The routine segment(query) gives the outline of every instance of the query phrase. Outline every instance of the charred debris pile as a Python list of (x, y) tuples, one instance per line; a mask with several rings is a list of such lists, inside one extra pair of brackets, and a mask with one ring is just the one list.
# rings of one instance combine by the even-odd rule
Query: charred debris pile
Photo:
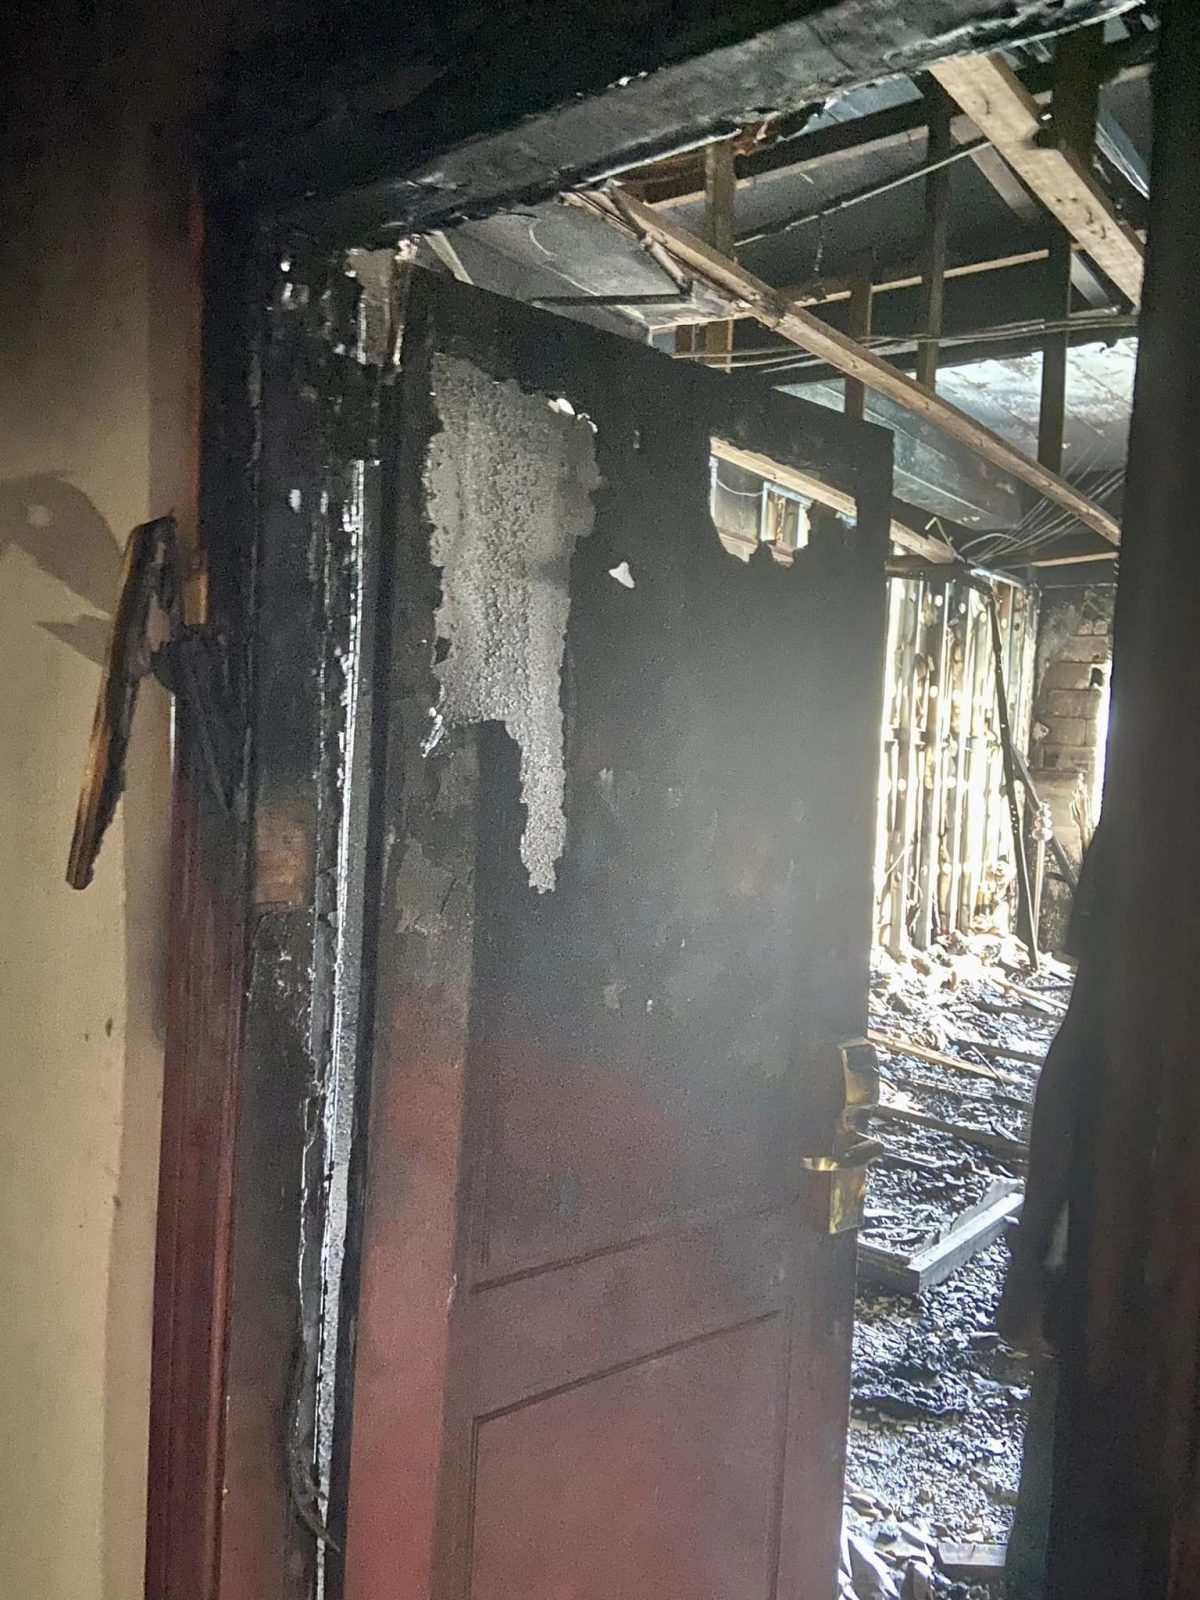
[(899, 960), (877, 950), (872, 981), (871, 1036), (880, 1058), (880, 1105), (872, 1132), (885, 1149), (871, 1169), (860, 1250), (842, 1571), (842, 1600), (903, 1600), (997, 1594), (1017, 1491), (1029, 1380), (1029, 1367), (1006, 1348), (993, 1327), (1007, 1256), (1004, 1232), (1019, 1217), (1031, 1114), (1039, 1068), (1070, 999), (1071, 969), (1046, 959), (1033, 974), (1017, 941), (999, 936), (954, 934), (939, 947)]

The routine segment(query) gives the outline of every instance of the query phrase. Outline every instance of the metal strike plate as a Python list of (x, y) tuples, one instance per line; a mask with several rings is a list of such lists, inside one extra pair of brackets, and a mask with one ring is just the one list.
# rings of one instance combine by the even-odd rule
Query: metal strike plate
[(802, 1199), (805, 1218), (809, 1225), (822, 1234), (837, 1234), (859, 1228), (863, 1220), (869, 1163), (882, 1153), (882, 1146), (873, 1139), (863, 1139), (837, 1156), (802, 1157)]
[(839, 1149), (851, 1145), (864, 1135), (871, 1113), (879, 1102), (879, 1075), (875, 1046), (863, 1037), (839, 1043), (838, 1050), (842, 1066), (844, 1090), (844, 1107), (838, 1122), (837, 1132)]
[(865, 1208), (868, 1166), (882, 1151), (882, 1145), (867, 1136), (868, 1121), (879, 1100), (879, 1078), (875, 1048), (866, 1038), (853, 1038), (837, 1045), (842, 1070), (843, 1104), (833, 1131), (833, 1153), (802, 1157), (803, 1209), (808, 1224), (821, 1234), (837, 1234), (861, 1227)]

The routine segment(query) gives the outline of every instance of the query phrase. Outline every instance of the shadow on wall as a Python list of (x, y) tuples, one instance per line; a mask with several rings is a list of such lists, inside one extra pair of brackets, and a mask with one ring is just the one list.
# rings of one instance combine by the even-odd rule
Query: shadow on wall
[(111, 528), (88, 497), (61, 476), (48, 472), (0, 482), (0, 561), (12, 545), (24, 551), (39, 568), (95, 609), (93, 614), (82, 612), (72, 621), (42, 621), (37, 624), (79, 654), (98, 665), (102, 664), (121, 565), (120, 549)]
[[(114, 530), (90, 498), (61, 473), (45, 472), (0, 480), (0, 575), (11, 548), (14, 562), (31, 563), (55, 585), (43, 601), (48, 614), (22, 618), (75, 654), (75, 671), (40, 684), (27, 676), (21, 693), (45, 715), (45, 738), (38, 750), (55, 764), (49, 771), (63, 786), (53, 805), (40, 808), (38, 828), (53, 828), (49, 857), (38, 857), (53, 877), (45, 885), (47, 939), (52, 946), (79, 951), (78, 927), (99, 928), (105, 941), (95, 968), (62, 1003), (72, 1014), (85, 1004), (120, 1022), (122, 1053), (118, 1083), (96, 1083), (97, 1105), (110, 1096), (116, 1139), (105, 1164), (91, 1163), (87, 1185), (62, 1185), (93, 1221), (97, 1207), (108, 1215), (103, 1327), (64, 1328), (61, 1339), (103, 1348), (103, 1369), (86, 1378), (102, 1391), (102, 1437), (98, 1456), (84, 1428), (71, 1445), (73, 1514), (98, 1521), (102, 1547), (99, 1569), (88, 1574), (90, 1600), (121, 1600), (140, 1591), (145, 1529), (145, 1475), (165, 993), (167, 849), (171, 791), (169, 699), (155, 682), (141, 695), (121, 806), (122, 828), (107, 842), (119, 874), (119, 890), (96, 901), (73, 895), (63, 883), (70, 833), (71, 790), (82, 776), (97, 673), (78, 664), (102, 664), (120, 576), (125, 529)], [(84, 1165), (93, 1157), (73, 1108), (55, 1105), (56, 1083), (42, 1084), (46, 1126), (55, 1129), (64, 1158)], [(58, 1461), (68, 1444), (58, 1435), (37, 1445)], [(49, 1060), (78, 1088), (77, 1062)], [(72, 1235), (84, 1221), (63, 1214), (50, 1221)], [(52, 999), (40, 989), (28, 998), (33, 1013)], [(122, 950), (123, 980), (112, 970), (112, 947)], [(41, 1333), (54, 1350), (60, 1336), (48, 1322)], [(65, 682), (73, 689), (67, 700), (56, 698)], [(129, 509), (141, 512), (140, 495)]]

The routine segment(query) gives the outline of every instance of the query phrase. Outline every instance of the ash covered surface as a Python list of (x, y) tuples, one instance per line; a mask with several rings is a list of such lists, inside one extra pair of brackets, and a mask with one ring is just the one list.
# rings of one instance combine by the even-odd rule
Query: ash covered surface
[[(843, 1600), (987, 1596), (987, 1588), (953, 1582), (938, 1566), (941, 1541), (1002, 1545), (1007, 1540), (1016, 1501), (1030, 1377), (1028, 1365), (1002, 1345), (993, 1323), (1009, 1254), (1001, 1237), (960, 1266), (947, 1280), (916, 1294), (893, 1292), (861, 1279), (857, 1303), (841, 1585)], [(1070, 971), (1051, 962), (1036, 976), (1023, 967), (1020, 946), (981, 935), (903, 962), (878, 953), (872, 983), (871, 1028), (896, 1044), (878, 1045), (883, 1103), (953, 1125), (951, 1133), (879, 1115), (872, 1129), (887, 1151), (870, 1172), (862, 1241), (906, 1257), (936, 1242), (1003, 1182), (1024, 1177), (1022, 1159), (971, 1139), (972, 1132), (1020, 1144), (1027, 1140), (1038, 1067), (1020, 1056), (1044, 1057), (1070, 995)], [(975, 1074), (903, 1052), (902, 1039), (980, 1068)]]

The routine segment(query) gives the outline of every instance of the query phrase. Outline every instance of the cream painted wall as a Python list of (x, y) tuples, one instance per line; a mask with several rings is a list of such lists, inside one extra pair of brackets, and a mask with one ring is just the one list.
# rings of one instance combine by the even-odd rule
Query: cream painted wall
[(150, 137), (108, 121), (101, 108), (86, 133), (51, 148), (0, 193), (0, 895), (0, 1353), (0, 1592), (27, 1600), (132, 1600), (141, 1593), (154, 1228), (162, 1054), (165, 859), (168, 807), (168, 713), (157, 689), (139, 707), (129, 785), (90, 890), (68, 890), (63, 872), (98, 679), (97, 655), (115, 582), (120, 542), (135, 523), (171, 507), (179, 420), (163, 291), (181, 243), (157, 176), (161, 153)]

